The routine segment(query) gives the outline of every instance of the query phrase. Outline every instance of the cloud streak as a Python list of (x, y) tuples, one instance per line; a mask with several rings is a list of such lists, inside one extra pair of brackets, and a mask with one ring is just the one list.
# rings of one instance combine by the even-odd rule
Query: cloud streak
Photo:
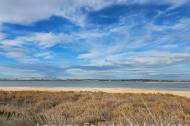
[[(132, 78), (161, 78), (166, 75), (170, 77), (179, 75), (179, 78), (187, 77), (190, 73), (188, 68), (190, 61), (190, 39), (189, 35), (190, 29), (190, 15), (183, 10), (187, 7), (188, 0), (167, 0), (163, 1), (153, 0), (108, 0), (72, 0), (68, 1), (64, 0), (40, 0), (42, 1), (35, 0), (31, 1), (23, 0), (16, 2), (12, 0), (1, 0), (0, 3), (0, 29), (0, 61), (1, 71), (9, 71), (6, 73), (0, 73), (4, 76), (8, 76), (11, 70), (14, 69), (14, 76), (20, 76), (23, 71), (34, 71), (31, 76), (69, 78)], [(14, 66), (9, 63), (11, 61), (15, 62)], [(52, 16), (59, 17), (52, 20)], [(54, 25), (49, 29), (48, 25)], [(6, 63), (9, 67), (3, 67)], [(174, 68), (178, 65), (178, 70)], [(11, 73), (9, 76), (13, 76)]]
[(28, 0), (21, 0), (17, 1), (11, 0), (1, 0), (0, 3), (0, 22), (6, 22), (15, 23), (28, 24), (39, 21), (40, 20), (46, 19), (54, 15), (62, 16), (69, 19), (70, 20), (79, 24), (84, 24), (85, 20), (85, 16), (84, 12), (99, 10), (105, 7), (118, 4), (127, 4), (125, 5), (132, 4), (150, 4), (154, 3), (159, 5), (160, 4), (169, 4), (169, 5), (177, 7), (183, 5), (189, 1), (187, 0), (166, 0), (162, 1), (158, 0), (128, 0), (108, 0), (110, 1), (104, 0), (90, 0), (92, 1), (86, 0), (69, 0), (71, 1), (63, 0), (53, 0), (55, 1), (49, 0), (39, 0), (41, 1), (35, 0), (30, 1)]

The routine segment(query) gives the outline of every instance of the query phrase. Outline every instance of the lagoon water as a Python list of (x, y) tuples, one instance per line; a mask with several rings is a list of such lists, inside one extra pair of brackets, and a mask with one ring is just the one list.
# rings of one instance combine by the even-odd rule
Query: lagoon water
[(128, 88), (145, 89), (164, 90), (184, 91), (190, 91), (190, 81), (189, 83), (177, 82), (138, 82), (120, 81), (107, 81), (89, 80), (68, 80), (60, 81), (56, 80), (58, 81), (0, 81), (0, 87), (73, 87), (96, 88)]

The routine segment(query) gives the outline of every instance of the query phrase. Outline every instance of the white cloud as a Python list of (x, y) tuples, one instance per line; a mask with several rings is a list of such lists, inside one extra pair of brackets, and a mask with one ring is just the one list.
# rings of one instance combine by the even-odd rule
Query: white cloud
[[(183, 40), (186, 42), (190, 42), (190, 39), (186, 32), (188, 31), (189, 22), (185, 19), (182, 19), (175, 24), (168, 26), (160, 26), (153, 24), (148, 23), (144, 25), (143, 35), (137, 36), (131, 35), (131, 28), (137, 25), (135, 23), (127, 25), (112, 26), (108, 27), (105, 31), (103, 29), (102, 31), (97, 29), (93, 30), (84, 30), (77, 32), (73, 32), (72, 34), (60, 33), (31, 33), (25, 36), (18, 37), (12, 40), (7, 39), (0, 42), (2, 48), (4, 48), (7, 52), (7, 56), (22, 59), (21, 56), (13, 56), (11, 49), (8, 49), (14, 47), (25, 48), (24, 44), (25, 45), (32, 43), (37, 45), (37, 49), (44, 49), (55, 46), (57, 44), (62, 44), (74, 42), (79, 42), (87, 52), (79, 55), (78, 58), (80, 60), (87, 60), (92, 65), (109, 65), (113, 63), (119, 64), (119, 62), (123, 62), (127, 64), (127, 60), (141, 64), (146, 64), (148, 65), (155, 64), (158, 62), (165, 64), (170, 64), (167, 60), (171, 60), (171, 62), (181, 62), (187, 58), (182, 56), (183, 53), (179, 54), (181, 58), (176, 58), (176, 61), (174, 56), (169, 56), (167, 57), (155, 56), (156, 58), (149, 59), (151, 58), (144, 56), (141, 61), (139, 57), (137, 53), (132, 60), (126, 55), (121, 56), (121, 59), (118, 59), (120, 54), (124, 54), (131, 51), (144, 47), (151, 47), (152, 50), (156, 50), (158, 48), (175, 48), (179, 47), (179, 44), (167, 43), (175, 39)], [(34, 59), (43, 57), (47, 59), (51, 57), (46, 53), (39, 54), (28, 56)], [(172, 29), (172, 32), (159, 36), (154, 36), (154, 31), (158, 30), (158, 26), (160, 33), (165, 33), (165, 31)], [(25, 52), (19, 52), (26, 55), (29, 50)], [(109, 38), (113, 36), (115, 37), (113, 41)], [(189, 51), (188, 50), (184, 50), (185, 54)], [(119, 35), (118, 37), (114, 35), (116, 34)], [(152, 63), (147, 61), (152, 60)], [(128, 57), (129, 59), (123, 57)], [(109, 45), (107, 41), (109, 41)], [(146, 55), (150, 56), (149, 54)]]
[(35, 22), (40, 20), (49, 18), (50, 16), (57, 15), (62, 16), (69, 19), (74, 22), (76, 22), (80, 24), (83, 22), (83, 14), (81, 10), (81, 7), (86, 7), (90, 9), (99, 9), (108, 4), (113, 2), (113, 0), (109, 2), (110, 1), (100, 0), (95, 0), (91, 1), (87, 0), (61, 0), (31, 0), (21, 0), (17, 1), (11, 0), (0, 0), (0, 22), (5, 22), (16, 23), (27, 24)]
[(182, 31), (186, 31), (189, 30), (190, 24), (190, 19), (188, 18), (181, 18), (180, 20), (173, 24), (168, 25), (170, 24), (165, 25), (167, 24), (158, 25), (151, 23), (148, 24), (144, 27), (148, 27), (146, 28), (153, 30), (151, 31), (156, 31), (163, 32), (167, 30), (178, 31), (178, 30)]
[(100, 66), (109, 65), (132, 65), (137, 66), (135, 65), (142, 66), (150, 66), (155, 65), (160, 66), (177, 64), (180, 63), (190, 61), (190, 55), (187, 51), (187, 53), (180, 53), (157, 51), (147, 51), (143, 52), (138, 52), (140, 53), (134, 52), (128, 52), (116, 54), (107, 54), (103, 56), (101, 55), (95, 54), (97, 55), (84, 54), (80, 55), (80, 58), (84, 59), (89, 60), (91, 64), (89, 65), (102, 65)]
[(0, 40), (6, 39), (4, 38), (6, 37), (4, 33), (0, 33)]
[(95, 58), (97, 56), (97, 52), (89, 52), (91, 53), (80, 54), (78, 58), (81, 59), (88, 59)]
[[(81, 65), (102, 67), (100, 66), (125, 66), (120, 68), (105, 70), (90, 70), (79, 68), (75, 68), (67, 69), (67, 72), (75, 77), (83, 77), (85, 78), (90, 77), (119, 76), (119, 77), (126, 76), (128, 72), (136, 74), (144, 74), (143, 71), (152, 75), (156, 75), (160, 72), (157, 73), (152, 69), (143, 68), (146, 66), (150, 66), (155, 65), (154, 70), (157, 67), (161, 68), (170, 65), (186, 63), (190, 61), (190, 48), (186, 49), (185, 48), (177, 50), (173, 52), (169, 50), (180, 48), (180, 42), (184, 42), (181, 45), (186, 45), (190, 41), (189, 32), (190, 22), (188, 18), (184, 18), (171, 25), (166, 24), (160, 25), (153, 24), (154, 21), (150, 22), (141, 15), (132, 15), (121, 17), (118, 24), (109, 25), (102, 29), (98, 29), (88, 30), (81, 28), (80, 31), (74, 31), (70, 34), (64, 33), (55, 33), (51, 32), (45, 33), (29, 33), (24, 36), (19, 36), (14, 39), (6, 39), (6, 34), (1, 33), (1, 23), (6, 22), (31, 25), (40, 20), (47, 19), (53, 15), (65, 17), (78, 25), (85, 26), (87, 13), (84, 11), (95, 11), (114, 4), (132, 4), (134, 3), (145, 4), (149, 3), (154, 4), (169, 4), (173, 7), (169, 9), (180, 6), (189, 1), (187, 0), (0, 0), (0, 54), (7, 57), (17, 60), (23, 63), (31, 64), (42, 63), (45, 59), (45, 64), (51, 63), (55, 64), (59, 66), (64, 66), (65, 64), (58, 59), (63, 56), (57, 57), (48, 49), (58, 44), (67, 45), (63, 47), (68, 49), (70, 45), (75, 48), (76, 54), (78, 49), (82, 48), (84, 49), (81, 54), (77, 57), (67, 60), (69, 63), (75, 61)], [(12, 71), (21, 74), (25, 72), (30, 72), (30, 70), (16, 70), (12, 68), (2, 68), (0, 65), (0, 71)], [(127, 65), (139, 65), (134, 67), (127, 67)], [(157, 17), (164, 13), (160, 12)], [(143, 19), (141, 20), (135, 20), (137, 19)], [(60, 52), (64, 54), (64, 51)], [(84, 62), (80, 60), (86, 60)], [(151, 51), (156, 50), (158, 51)]]
[(31, 0), (20, 0), (16, 1), (12, 0), (0, 0), (0, 22), (20, 23), (22, 23), (26, 24), (35, 22), (40, 20), (45, 19), (51, 16), (59, 10), (62, 4), (61, 0)]
[(49, 32), (47, 33), (45, 32), (31, 33), (25, 36), (21, 36), (17, 37), (14, 39), (6, 39), (0, 42), (0, 44), (4, 45), (5, 46), (21, 46), (25, 44), (34, 43), (35, 43), (41, 48), (47, 48), (55, 46), (57, 44), (63, 44), (72, 42), (76, 42), (82, 39), (89, 40), (87, 39), (100, 38), (108, 34), (97, 30), (83, 30), (85, 31), (75, 32), (71, 33), (73, 34), (59, 33), (55, 33)]
[[(89, 65), (98, 65), (102, 66), (104, 65), (125, 64), (129, 64), (134, 65), (132, 64), (147, 65), (165, 65), (186, 62), (184, 61), (189, 61), (189, 49), (188, 44), (190, 41), (190, 37), (188, 36), (189, 32), (189, 26), (190, 24), (188, 18), (182, 18), (182, 19), (173, 24), (169, 25), (157, 25), (152, 23), (145, 20), (146, 23), (144, 23), (141, 28), (142, 32), (142, 35), (139, 29), (138, 34), (134, 33), (134, 29), (133, 29), (136, 25), (135, 21), (131, 24), (124, 25), (110, 26), (106, 32), (106, 36), (109, 36), (109, 39), (105, 39), (104, 38), (91, 42), (88, 47), (88, 51), (79, 55), (78, 57), (80, 60), (84, 60), (88, 61)], [(138, 51), (140, 52), (135, 53), (137, 49), (142, 51)], [(114, 36), (114, 40), (111, 40), (112, 36)], [(175, 51), (171, 49), (180, 49)], [(104, 39), (102, 43), (101, 39)], [(151, 51), (155, 49), (155, 52)], [(182, 51), (184, 52), (179, 52)]]
[(2, 77), (9, 78), (23, 78), (21, 79), (32, 77), (37, 77), (39, 78), (45, 76), (41, 74), (35, 71), (36, 70), (26, 69), (17, 68), (6, 66), (0, 66), (0, 73), (1, 77), (0, 78), (4, 78)]
[(48, 59), (52, 59), (53, 58), (53, 54), (52, 54), (49, 52), (40, 52), (42, 53), (38, 53), (34, 54), (34, 57), (39, 58)]
[(27, 37), (26, 36), (26, 41), (28, 38), (28, 41), (37, 43), (39, 46), (44, 48), (51, 47), (62, 41), (66, 41), (67, 36), (64, 34), (59, 34), (57, 35), (53, 33), (35, 33), (31, 35)]
[[(157, 4), (172, 4), (176, 6), (179, 6), (184, 4), (188, 2), (188, 0), (134, 0), (134, 3), (139, 3), (143, 4), (148, 3), (152, 3), (150, 2)], [(127, 0), (123, 0), (125, 1)]]
[[(32, 63), (39, 62), (39, 59), (50, 59), (53, 57), (52, 53), (47, 51), (46, 49), (47, 49), (54, 46), (58, 44), (65, 44), (75, 42), (80, 42), (78, 41), (82, 39), (86, 40), (90, 39), (97, 38), (101, 37), (105, 35), (105, 33), (100, 32), (96, 30), (92, 30), (88, 31), (84, 31), (76, 32), (72, 34), (58, 33), (59, 34), (53, 33), (32, 33), (28, 34), (25, 36), (21, 36), (17, 37), (14, 39), (5, 39), (1, 41), (0, 42), (1, 47), (0, 48), (4, 50), (4, 52), (2, 52), (5, 56), (16, 59), (25, 63)], [(30, 44), (37, 46), (34, 48), (28, 48), (27, 45), (32, 45)], [(40, 50), (43, 50), (41, 53)], [(46, 50), (45, 52), (43, 51)]]
[(178, 48), (178, 45), (176, 44), (165, 44), (167, 45), (162, 45), (161, 48), (165, 49), (169, 49)]
[(13, 23), (28, 24), (41, 20), (49, 18), (51, 16), (55, 15), (62, 16), (70, 20), (75, 23), (80, 25), (84, 25), (85, 21), (85, 14), (82, 9), (91, 10), (98, 10), (110, 5), (117, 4), (128, 4), (137, 3), (144, 4), (148, 3), (161, 4), (167, 3), (172, 5), (175, 6), (179, 6), (189, 1), (187, 0), (152, 0), (133, 0), (135, 1), (127, 0), (17, 0), (19, 1), (11, 0), (0, 0), (0, 22), (8, 22)]
[(21, 47), (22, 46), (25, 44), (33, 43), (37, 43), (41, 48), (46, 48), (51, 47), (62, 41), (67, 41), (67, 38), (68, 36), (64, 34), (60, 34), (48, 33), (31, 33), (31, 34), (24, 36), (17, 37), (16, 39), (6, 39), (1, 42), (0, 43), (1, 44), (4, 46), (17, 46)]
[(113, 64), (120, 64), (139, 65), (156, 65), (160, 66), (167, 65), (172, 65), (178, 63), (184, 62), (185, 61), (189, 61), (190, 59), (190, 54), (188, 53), (182, 53), (172, 52), (154, 51), (146, 51), (144, 52), (138, 53), (136, 52), (126, 53), (115, 55), (113, 55), (109, 57), (107, 57), (107, 62), (111, 62)]
[(7, 46), (3, 48), (4, 50), (4, 51), (3, 55), (7, 57), (15, 59), (22, 62), (23, 63), (31, 63), (29, 64), (37, 63), (40, 61), (36, 58), (31, 57), (28, 53), (32, 51), (30, 50), (29, 52), (26, 48), (20, 47), (9, 47)]

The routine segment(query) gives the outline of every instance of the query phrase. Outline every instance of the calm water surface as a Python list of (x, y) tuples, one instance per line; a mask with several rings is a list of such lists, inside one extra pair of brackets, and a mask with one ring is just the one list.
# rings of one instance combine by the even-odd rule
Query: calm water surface
[(165, 83), (159, 82), (147, 82), (149, 83), (143, 82), (136, 82), (118, 81), (101, 81), (91, 80), (75, 81), (71, 80), (67, 80), (65, 81), (0, 81), (0, 87), (82, 87), (89, 88), (87, 87), (98, 88), (131, 88), (146, 89), (165, 90), (185, 91), (190, 91), (190, 83), (186, 83), (178, 82), (180, 83), (174, 82), (176, 83), (168, 82), (163, 82)]

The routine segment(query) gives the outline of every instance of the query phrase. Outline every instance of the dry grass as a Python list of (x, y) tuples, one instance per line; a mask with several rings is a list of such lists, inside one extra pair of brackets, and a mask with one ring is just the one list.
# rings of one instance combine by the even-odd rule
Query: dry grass
[(144, 123), (149, 124), (153, 124), (157, 125), (163, 124), (167, 125), (168, 123), (173, 124), (185, 124), (190, 125), (190, 99), (177, 96), (170, 95), (156, 94), (115, 94), (99, 92), (55, 92), (57, 93), (49, 92), (8, 92), (0, 91), (0, 126), (35, 126), (38, 122), (40, 125), (47, 124), (53, 124), (57, 125), (70, 124), (79, 124), (90, 123), (94, 124), (103, 123), (113, 123), (121, 125), (133, 124), (144, 125)]

